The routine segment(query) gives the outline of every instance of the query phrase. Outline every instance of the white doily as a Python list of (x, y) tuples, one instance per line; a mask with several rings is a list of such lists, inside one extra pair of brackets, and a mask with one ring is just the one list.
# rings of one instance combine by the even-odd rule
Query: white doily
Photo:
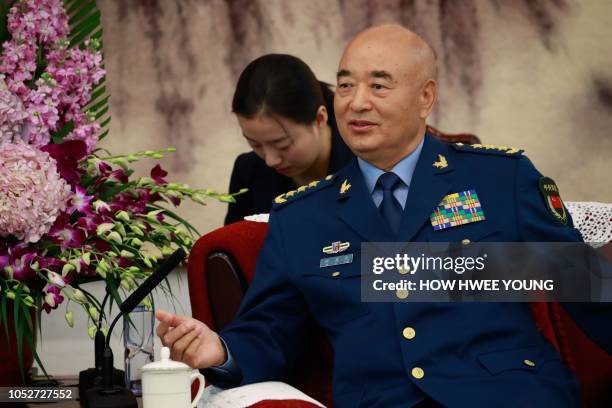
[(269, 218), (269, 214), (267, 213), (263, 213), (261, 214), (257, 214), (251, 215), (244, 217), (244, 220), (249, 221), (256, 222), (267, 223)]
[(581, 233), (585, 242), (589, 243), (594, 247), (600, 247), (612, 241), (612, 204), (595, 202), (564, 202), (572, 217), (575, 226)]

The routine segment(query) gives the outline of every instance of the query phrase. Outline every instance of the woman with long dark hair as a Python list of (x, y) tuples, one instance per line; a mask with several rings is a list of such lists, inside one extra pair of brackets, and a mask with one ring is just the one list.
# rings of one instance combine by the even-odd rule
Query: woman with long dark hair
[(302, 61), (294, 56), (282, 54), (269, 54), (258, 58), (250, 63), (240, 75), (232, 102), (232, 112), (236, 114), (243, 135), (253, 151), (237, 156), (232, 173), (229, 191), (233, 193), (247, 187), (248, 192), (236, 197), (236, 203), (230, 203), (224, 224), (238, 221), (249, 215), (269, 212), (274, 198), (283, 193), (335, 172), (347, 164), (353, 156), (338, 133), (333, 112), (333, 94), (328, 84), (318, 81), (308, 66)]

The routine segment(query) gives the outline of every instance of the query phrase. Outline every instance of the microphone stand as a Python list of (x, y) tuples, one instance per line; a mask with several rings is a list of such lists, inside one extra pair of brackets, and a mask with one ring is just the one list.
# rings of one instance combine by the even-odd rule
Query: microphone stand
[[(164, 261), (153, 274), (143, 282), (141, 286), (128, 297), (120, 306), (120, 312), (115, 318), (109, 328), (108, 335), (105, 340), (105, 346), (102, 355), (102, 384), (86, 391), (82, 399), (85, 408), (137, 408), (138, 406), (134, 394), (123, 385), (115, 385), (113, 382), (113, 374), (114, 370), (113, 361), (113, 354), (110, 344), (110, 335), (114, 327), (121, 317), (129, 313), (186, 257), (185, 251), (180, 247)], [(98, 357), (95, 365), (98, 367)]]
[[(95, 361), (94, 368), (89, 368), (80, 372), (78, 385), (80, 398), (83, 403), (86, 404), (86, 391), (101, 384), (102, 380), (102, 371), (103, 355), (105, 347), (105, 337), (101, 329), (103, 319), (105, 319), (104, 310), (106, 303), (110, 297), (110, 293), (107, 288), (107, 292), (101, 305), (100, 315), (94, 340), (94, 349)], [(125, 384), (123, 382), (124, 374), (123, 370), (113, 369), (113, 378), (115, 383)]]

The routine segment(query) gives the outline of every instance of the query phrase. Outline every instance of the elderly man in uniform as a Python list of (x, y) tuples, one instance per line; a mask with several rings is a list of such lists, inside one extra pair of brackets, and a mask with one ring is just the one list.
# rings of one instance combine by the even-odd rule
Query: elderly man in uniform
[[(268, 235), (259, 259), (256, 273), (236, 320), (217, 335), (199, 321), (158, 311), (158, 335), (172, 350), (172, 357), (205, 370), (212, 383), (227, 386), (285, 378), (295, 360), (310, 317), (325, 330), (334, 350), (334, 407), (432, 407), (579, 407), (578, 384), (549, 342), (538, 332), (526, 303), (364, 303), (360, 297), (360, 242), (418, 241), (429, 242), (512, 241), (581, 241), (563, 206), (547, 206), (542, 185), (555, 186), (553, 181), (542, 176), (520, 150), (506, 147), (447, 145), (426, 134), (426, 120), (437, 98), (435, 54), (422, 38), (404, 28), (392, 25), (371, 28), (357, 35), (346, 48), (339, 65), (335, 109), (338, 126), (345, 141), (358, 158), (338, 173), (278, 197), (270, 216)], [(431, 215), (452, 194), (475, 196), (480, 215), (449, 226)], [(344, 243), (331, 252), (344, 251), (343, 257), (321, 250), (334, 242)], [(609, 345), (609, 330), (600, 340)], [(331, 257), (335, 262), (320, 262)]]

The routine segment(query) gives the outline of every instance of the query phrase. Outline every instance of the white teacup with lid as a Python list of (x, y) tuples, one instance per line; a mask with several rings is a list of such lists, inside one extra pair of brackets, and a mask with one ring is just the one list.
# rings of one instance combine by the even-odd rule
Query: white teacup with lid
[[(161, 352), (161, 360), (150, 363), (142, 367), (142, 399), (144, 408), (194, 408), (203, 393), (204, 387), (204, 378), (202, 374), (181, 362), (170, 360), (170, 351), (168, 347), (162, 347)], [(191, 397), (191, 385), (197, 378), (199, 381), (199, 386), (197, 394), (192, 402)]]

